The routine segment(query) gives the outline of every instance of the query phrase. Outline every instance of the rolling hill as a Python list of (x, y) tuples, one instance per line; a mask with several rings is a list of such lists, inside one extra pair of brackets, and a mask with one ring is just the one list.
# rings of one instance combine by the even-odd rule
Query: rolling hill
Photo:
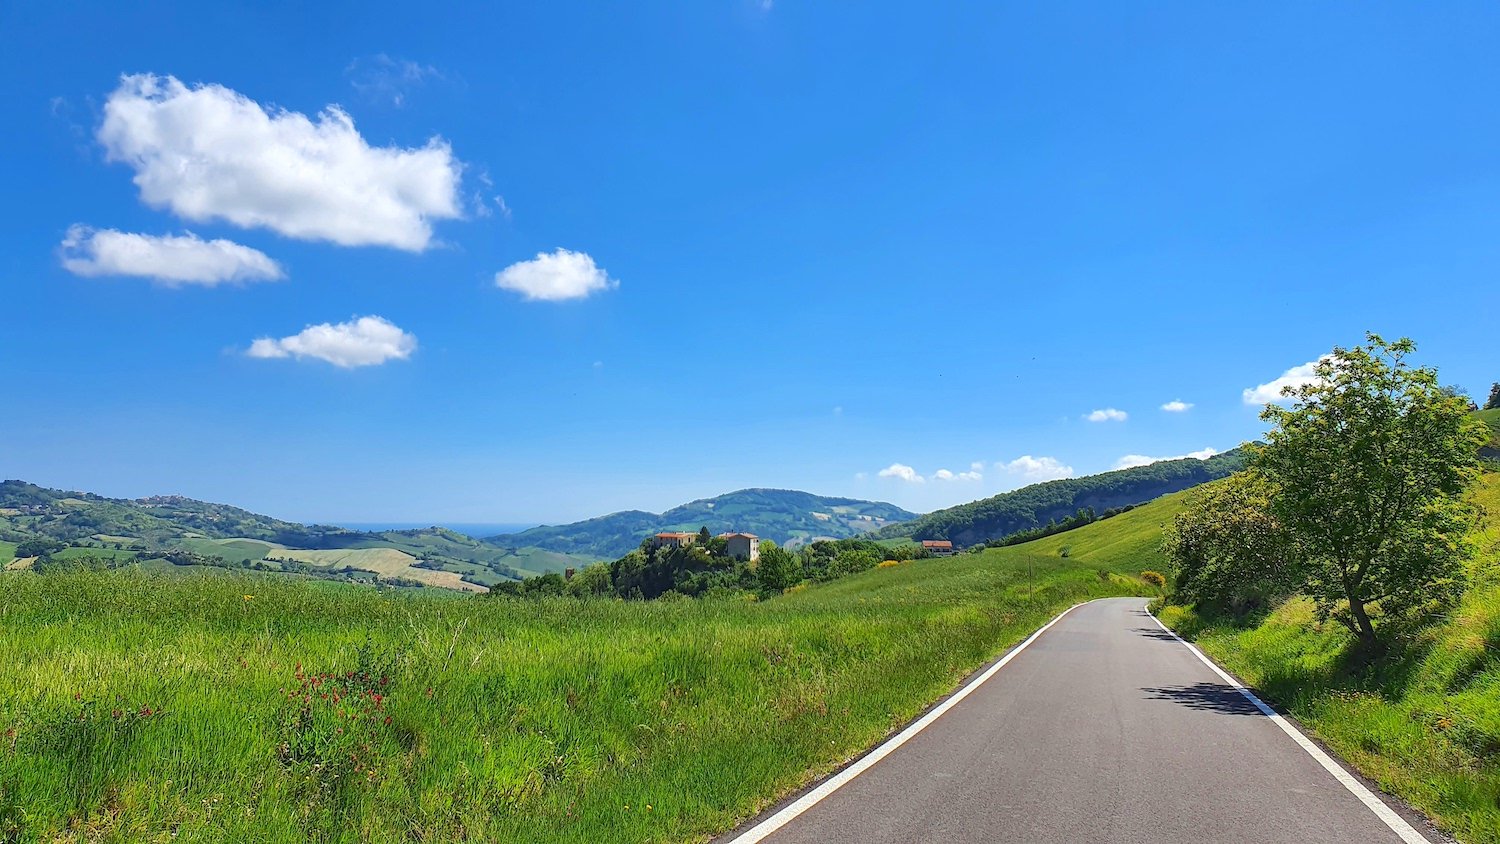
[(641, 511), (626, 511), (564, 525), (543, 526), (516, 533), (491, 537), (485, 541), (512, 547), (535, 547), (557, 552), (608, 558), (619, 557), (637, 547), (644, 538), (660, 531), (695, 531), (705, 526), (712, 532), (747, 531), (792, 548), (818, 538), (846, 538), (870, 533), (890, 525), (915, 518), (916, 514), (887, 503), (821, 496), (793, 490), (746, 489), (711, 498), (697, 500), (658, 514)]
[(1046, 482), (925, 515), (910, 522), (885, 527), (876, 534), (878, 538), (947, 539), (965, 547), (1066, 518), (1084, 507), (1098, 511), (1138, 504), (1230, 474), (1244, 465), (1244, 453), (1238, 449), (1203, 460), (1186, 458), (1088, 476)]
[(120, 560), (165, 561), (186, 570), (202, 566), (249, 568), (305, 576), (439, 586), (468, 590), (585, 564), (594, 560), (542, 549), (498, 546), (443, 528), (374, 532), (355, 531), (340, 527), (289, 522), (234, 507), (174, 495), (120, 500), (83, 492), (52, 489), (17, 480), (0, 481), (0, 565), (9, 562), (13, 544), (32, 539), (49, 539), (68, 546), (60, 558), (91, 555)]

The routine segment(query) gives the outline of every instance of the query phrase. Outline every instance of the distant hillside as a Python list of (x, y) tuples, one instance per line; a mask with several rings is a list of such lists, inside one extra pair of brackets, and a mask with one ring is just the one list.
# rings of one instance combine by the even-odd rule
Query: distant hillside
[(1238, 449), (1203, 460), (1186, 458), (1088, 476), (1041, 483), (974, 502), (930, 513), (913, 521), (884, 528), (876, 535), (880, 538), (949, 539), (964, 547), (1045, 525), (1050, 521), (1060, 520), (1086, 507), (1100, 512), (1112, 508), (1144, 503), (1164, 494), (1175, 492), (1227, 475), (1243, 467), (1244, 453)]
[(456, 588), (481, 587), (585, 564), (594, 560), (537, 548), (496, 546), (445, 528), (374, 532), (289, 522), (234, 507), (174, 495), (120, 500), (88, 493), (47, 488), (17, 480), (0, 481), (0, 565), (8, 564), (14, 545), (32, 539), (53, 540), (66, 546), (62, 556), (99, 555), (126, 561), (168, 560), (183, 570), (198, 566), (253, 568), (264, 571), (368, 581), (367, 574), (402, 583), (412, 582)]
[(333, 526), (309, 526), (277, 519), (227, 505), (210, 503), (179, 496), (157, 496), (139, 499), (113, 499), (89, 493), (45, 488), (19, 480), (0, 481), (0, 538), (38, 535), (69, 542), (100, 534), (135, 538), (157, 544), (192, 533), (207, 538), (251, 538), (291, 546), (313, 548), (337, 548), (355, 542), (367, 535)]
[(818, 538), (845, 538), (869, 533), (894, 523), (915, 518), (916, 514), (886, 503), (820, 496), (793, 490), (745, 489), (712, 498), (697, 500), (659, 514), (637, 511), (626, 511), (561, 526), (544, 526), (517, 533), (491, 537), (488, 542), (513, 547), (532, 546), (558, 552), (614, 559), (637, 547), (644, 538), (660, 531), (695, 531), (706, 526), (713, 533), (743, 530), (792, 548)]

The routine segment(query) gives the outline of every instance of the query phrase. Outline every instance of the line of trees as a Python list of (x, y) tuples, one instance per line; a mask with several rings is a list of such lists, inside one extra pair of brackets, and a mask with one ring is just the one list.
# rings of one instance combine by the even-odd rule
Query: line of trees
[(727, 555), (724, 540), (709, 536), (704, 528), (698, 542), (686, 545), (654, 547), (650, 540), (614, 562), (586, 566), (570, 580), (554, 572), (517, 582), (496, 584), (490, 594), (518, 596), (551, 595), (598, 596), (645, 600), (664, 598), (744, 594), (770, 597), (805, 582), (823, 582), (873, 568), (885, 560), (907, 560), (929, 556), (921, 546), (912, 544), (889, 548), (872, 541), (858, 538), (818, 541), (796, 550), (783, 548), (768, 540), (760, 541), (758, 560), (753, 563)]
[(1416, 346), (1407, 338), (1389, 342), (1371, 333), (1365, 345), (1338, 349), (1318, 364), (1314, 382), (1284, 391), (1292, 406), (1268, 405), (1261, 417), (1273, 425), (1266, 444), (1251, 448), (1247, 469), (1203, 489), (1165, 534), (1164, 549), (1175, 568), (1175, 598), (1243, 613), (1299, 592), (1313, 599), (1320, 619), (1343, 623), (1365, 645), (1376, 644), (1383, 629), (1397, 629), (1449, 606), (1464, 587), (1465, 564), (1475, 551), (1469, 537), (1477, 514), (1464, 493), (1478, 473), (1479, 450), (1490, 434), (1471, 414), (1468, 399), (1438, 385), (1436, 371), (1408, 364)]

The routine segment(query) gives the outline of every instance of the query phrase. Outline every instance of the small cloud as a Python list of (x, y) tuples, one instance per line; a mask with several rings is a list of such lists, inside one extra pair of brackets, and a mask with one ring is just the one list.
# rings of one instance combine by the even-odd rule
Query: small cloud
[(866, 472), (856, 472), (853, 478), (857, 481), (862, 481), (867, 479), (868, 475)]
[(618, 280), (611, 278), (588, 254), (559, 248), (552, 253), (540, 253), (533, 259), (512, 264), (496, 275), (495, 282), (498, 287), (520, 293), (529, 301), (560, 301), (585, 298), (596, 292), (618, 288)]
[(940, 469), (931, 476), (936, 480), (949, 481), (978, 481), (982, 480), (982, 474), (979, 470), (983, 466), (979, 463), (971, 464), (971, 471), (963, 471), (955, 473), (947, 469)]
[(1245, 389), (1242, 394), (1244, 403), (1248, 405), (1262, 405), (1289, 401), (1290, 397), (1283, 395), (1283, 391), (1289, 388), (1294, 390), (1306, 385), (1317, 383), (1319, 379), (1316, 374), (1317, 366), (1324, 358), (1290, 368), (1279, 377), (1269, 382)]
[(601, 360), (597, 360), (593, 362), (592, 367), (597, 370), (604, 368), (604, 362)]
[(1161, 457), (1153, 457), (1142, 455), (1126, 455), (1117, 460), (1112, 469), (1117, 470), (1131, 468), (1148, 465), (1159, 462), (1191, 458), (1200, 460), (1204, 460), (1219, 454), (1219, 451), (1210, 446), (1200, 450), (1181, 455)]
[(833, 415), (837, 416), (841, 416), (845, 409), (841, 406), (835, 406), (832, 411)]
[(246, 351), (247, 356), (257, 358), (311, 358), (321, 360), (342, 368), (350, 368), (382, 364), (390, 360), (407, 359), (417, 348), (417, 338), (378, 316), (364, 316), (339, 324), (326, 323), (309, 326), (297, 334), (277, 339), (267, 337), (255, 340)]
[(1064, 464), (1055, 458), (1046, 456), (1038, 457), (1024, 455), (1007, 463), (995, 463), (996, 470), (1030, 481), (1037, 482), (1073, 477), (1074, 473), (1073, 467)]
[(971, 462), (970, 469), (973, 472), (977, 473), (981, 472), (984, 468), (984, 463), (981, 461), (975, 461)]
[(495, 206), (502, 219), (509, 221), (512, 219), (512, 210), (506, 202), (505, 198), (501, 195), (495, 194), (492, 199)]
[(1161, 405), (1161, 410), (1165, 412), (1174, 413), (1184, 413), (1196, 406), (1192, 403), (1184, 402), (1180, 400), (1174, 400)]
[(224, 239), (204, 240), (189, 232), (179, 236), (155, 236), (75, 225), (69, 228), (60, 246), (62, 266), (75, 275), (90, 277), (107, 276), (127, 276), (144, 277), (168, 286), (191, 285), (214, 286), (219, 284), (278, 280), (286, 277), (283, 267), (262, 252)]
[(1126, 412), (1113, 408), (1106, 408), (1104, 409), (1097, 409), (1083, 416), (1087, 421), (1096, 423), (1103, 422), (1122, 422), (1127, 420), (1128, 416)]
[(383, 53), (369, 57), (357, 58), (346, 67), (344, 74), (350, 84), (363, 98), (400, 108), (405, 105), (409, 95), (430, 80), (439, 81), (444, 79), (443, 74), (434, 67), (407, 60), (393, 58)]
[(925, 478), (916, 472), (913, 467), (898, 463), (893, 463), (892, 465), (878, 472), (878, 476), (894, 478), (910, 483), (925, 483)]

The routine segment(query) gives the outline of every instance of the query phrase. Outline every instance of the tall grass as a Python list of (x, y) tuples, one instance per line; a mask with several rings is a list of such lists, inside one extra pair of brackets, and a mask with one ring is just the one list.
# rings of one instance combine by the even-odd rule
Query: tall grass
[(877, 570), (759, 603), (738, 600), (638, 602), (504, 599), (381, 593), (357, 587), (219, 574), (173, 579), (138, 570), (0, 575), (0, 841), (197, 842), (509, 841), (614, 842), (693, 840), (723, 829), (881, 739), (978, 666), (1068, 605), (1088, 598), (1141, 592), (1143, 585), (1085, 553), (1068, 558), (1009, 549)]
[(1296, 598), (1248, 627), (1199, 616), (1182, 607), (1168, 607), (1160, 614), (1164, 622), (1186, 636), (1193, 636), (1204, 651), (1288, 710), (1343, 757), (1382, 786), (1427, 812), (1467, 844), (1500, 844), (1500, 474), (1484, 475), (1474, 495), (1487, 514), (1477, 538), (1482, 550), (1471, 571), (1471, 584), (1460, 604), (1448, 615), (1398, 642), (1378, 659), (1363, 658), (1351, 635), (1335, 622), (1318, 624), (1309, 601)]

